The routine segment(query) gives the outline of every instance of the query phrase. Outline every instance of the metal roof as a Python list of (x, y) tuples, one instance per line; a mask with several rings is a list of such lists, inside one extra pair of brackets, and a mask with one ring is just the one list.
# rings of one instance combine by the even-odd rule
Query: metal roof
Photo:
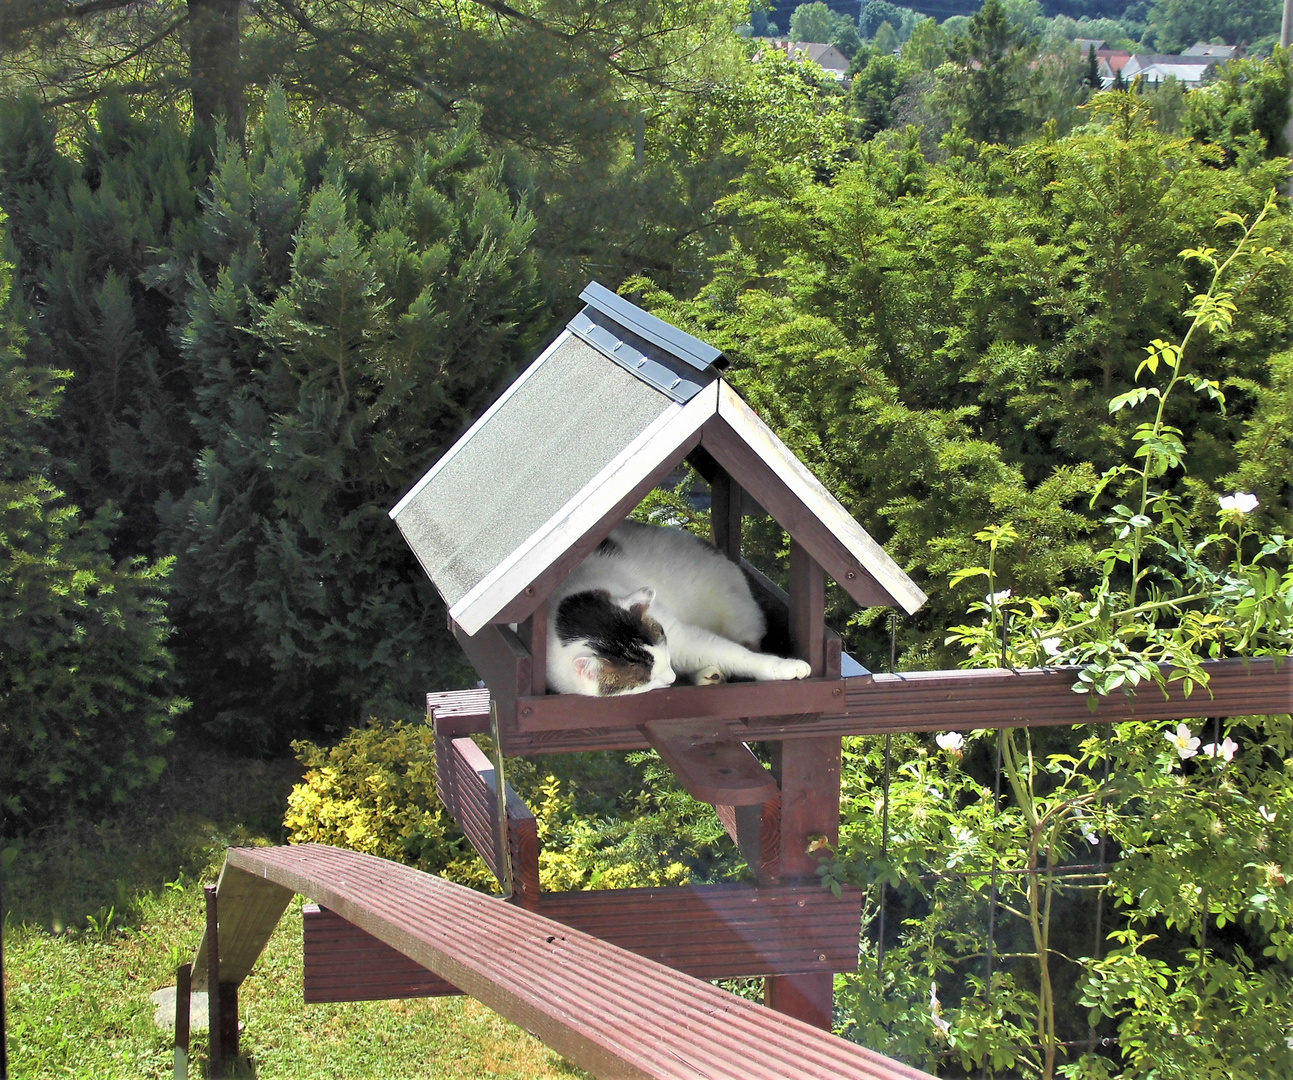
[(470, 636), (490, 622), (515, 622), (529, 614), (587, 552), (615, 527), (659, 478), (704, 440), (712, 453), (860, 604), (893, 603), (912, 613), (925, 602), (925, 595), (719, 376), (722, 353), (593, 283), (581, 295), (588, 305), (389, 513), (449, 606), (451, 618)]

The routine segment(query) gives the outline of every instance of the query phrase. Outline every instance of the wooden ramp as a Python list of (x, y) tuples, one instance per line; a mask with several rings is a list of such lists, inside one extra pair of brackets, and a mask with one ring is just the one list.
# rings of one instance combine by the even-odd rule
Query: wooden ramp
[[(678, 1080), (929, 1080), (926, 1074), (548, 918), (425, 873), (371, 856), (313, 844), (284, 847), (228, 850), (218, 892), (220, 979), (222, 986), (243, 981), (294, 893), (307, 896), (541, 1039), (548, 1046), (597, 1077)], [(206, 987), (205, 949), (200, 947), (194, 968), (193, 989)]]

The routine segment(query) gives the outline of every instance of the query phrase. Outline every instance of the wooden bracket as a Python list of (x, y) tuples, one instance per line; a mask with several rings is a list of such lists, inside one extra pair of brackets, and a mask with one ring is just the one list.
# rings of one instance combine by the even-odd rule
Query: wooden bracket
[(640, 730), (690, 794), (699, 801), (730, 806), (762, 805), (778, 793), (776, 780), (743, 743), (732, 740), (725, 724), (704, 720), (686, 721), (654, 721), (642, 725)]

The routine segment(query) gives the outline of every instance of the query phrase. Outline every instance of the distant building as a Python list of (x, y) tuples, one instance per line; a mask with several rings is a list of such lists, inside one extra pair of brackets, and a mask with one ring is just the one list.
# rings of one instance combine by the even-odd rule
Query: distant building
[(1154, 84), (1163, 82), (1171, 76), (1187, 88), (1199, 87), (1222, 61), (1209, 55), (1167, 54), (1134, 54), (1122, 69), (1122, 78), (1128, 83), (1139, 76), (1145, 84)]
[(1236, 45), (1210, 44), (1199, 42), (1184, 51), (1180, 55), (1190, 57), (1209, 57), (1214, 59), (1218, 62), (1224, 62), (1238, 58), (1241, 53), (1241, 47)]
[(1098, 53), (1107, 47), (1105, 39), (1094, 39), (1078, 38), (1073, 40), (1084, 59), (1088, 56), (1091, 49), (1094, 48)]
[[(786, 54), (790, 59), (802, 62), (805, 58), (812, 61), (839, 81), (845, 80), (850, 64), (848, 58), (835, 46), (830, 44), (806, 42), (795, 42), (784, 39), (765, 39), (769, 47)], [(755, 60), (761, 55), (756, 53)]]

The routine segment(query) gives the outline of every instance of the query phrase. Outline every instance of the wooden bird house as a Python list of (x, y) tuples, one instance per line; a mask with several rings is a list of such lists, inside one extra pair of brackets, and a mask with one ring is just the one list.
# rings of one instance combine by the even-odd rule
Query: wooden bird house
[[(859, 674), (824, 621), (825, 577), (829, 574), (858, 604), (916, 610), (926, 601), (923, 593), (722, 377), (723, 354), (594, 283), (580, 295), (586, 305), (548, 347), (389, 512), (448, 605), (452, 629), (496, 702), (503, 749), (512, 754), (653, 745), (662, 752), (683, 723), (685, 740), (740, 744), (773, 718), (811, 718), (843, 708), (843, 674)], [(792, 538), (789, 596), (746, 564), (757, 597), (774, 624), (788, 630), (789, 651), (810, 663), (813, 677), (800, 681), (671, 687), (633, 696), (601, 698), (546, 693), (546, 600), (570, 572), (629, 515), (642, 499), (683, 461), (690, 461), (712, 487), (713, 543), (731, 559), (741, 561), (742, 515), (765, 511)], [(743, 798), (738, 791), (717, 792), (683, 775), (691, 792), (712, 802)]]

